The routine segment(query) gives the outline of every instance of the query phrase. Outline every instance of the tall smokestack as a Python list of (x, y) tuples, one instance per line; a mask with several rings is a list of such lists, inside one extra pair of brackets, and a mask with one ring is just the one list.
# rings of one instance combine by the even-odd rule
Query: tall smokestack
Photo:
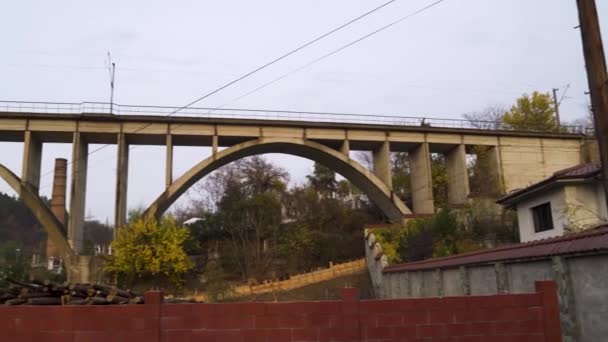
[[(62, 158), (57, 158), (55, 161), (53, 184), (51, 202), (51, 210), (54, 215), (63, 226), (65, 230), (67, 221), (66, 218), (66, 186), (67, 164), (67, 160)], [(50, 239), (47, 238), (46, 253), (47, 258), (52, 257), (58, 262), (59, 260), (59, 254), (57, 249)]]

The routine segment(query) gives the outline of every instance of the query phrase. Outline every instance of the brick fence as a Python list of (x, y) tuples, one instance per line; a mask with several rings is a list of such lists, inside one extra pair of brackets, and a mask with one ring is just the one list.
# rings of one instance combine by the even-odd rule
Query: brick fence
[(529, 294), (360, 301), (357, 289), (344, 288), (342, 301), (273, 303), (197, 304), (163, 304), (160, 292), (146, 292), (144, 305), (109, 306), (28, 306), (0, 307), (0, 340), (15, 342), (74, 341), (176, 342), (189, 341), (238, 342), (325, 341), (481, 341), (556, 342), (561, 341), (556, 287), (554, 282), (536, 282), (536, 293)]

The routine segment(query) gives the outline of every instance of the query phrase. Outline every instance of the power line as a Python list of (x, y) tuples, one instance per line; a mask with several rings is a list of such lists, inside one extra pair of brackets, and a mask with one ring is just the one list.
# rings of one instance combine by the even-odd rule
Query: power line
[(385, 30), (421, 13), (439, 4), (446, 0), (438, 0), (420, 9), (405, 16), (382, 27), (349, 43), (318, 58), (300, 67), (289, 72), (266, 83), (258, 87), (247, 93), (242, 95), (223, 105), (215, 109), (219, 109), (231, 103), (239, 100), (250, 95), (271, 85), (286, 78), (319, 62), (343, 50), (360, 42)]
[(371, 10), (326, 33), (295, 49), (263, 65), (230, 82), (208, 93), (189, 103), (188, 104), (177, 109), (166, 116), (170, 116), (207, 98), (236, 83), (290, 56), (315, 43), (344, 28), (364, 18), (397, 1), (398, 0), (390, 0)]
[[(167, 115), (167, 117), (171, 116), (182, 110), (187, 108), (227, 88), (236, 83), (241, 81), (266, 68), (294, 54), (319, 41), (348, 26), (372, 14), (397, 1), (398, 0), (390, 0), (355, 18), (314, 39), (279, 57), (249, 72), (226, 84), (194, 100), (183, 106), (178, 108)], [(146, 128), (152, 124), (148, 123), (130, 133), (136, 133)], [(87, 157), (92, 154), (108, 147), (111, 144), (107, 144), (88, 154)], [(52, 171), (49, 173), (45, 173), (43, 177), (53, 172)]]

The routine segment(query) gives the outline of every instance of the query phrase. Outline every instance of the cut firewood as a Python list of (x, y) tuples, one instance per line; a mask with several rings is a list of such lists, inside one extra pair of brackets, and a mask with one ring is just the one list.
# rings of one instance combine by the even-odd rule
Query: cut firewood
[(12, 299), (5, 301), (4, 305), (21, 305), (25, 303), (26, 301), (26, 300), (19, 298), (15, 298), (17, 299)]
[[(99, 284), (69, 283), (71, 282), (56, 283), (46, 279), (34, 279), (29, 282), (20, 281), (10, 278), (6, 279), (8, 286), (4, 288), (0, 288), (0, 304), (11, 305), (104, 305), (113, 304), (117, 305), (128, 304), (144, 304), (144, 298), (141, 293), (128, 289), (121, 289), (115, 286)], [(176, 300), (173, 302), (192, 302), (188, 300)]]
[(61, 298), (57, 297), (40, 297), (38, 298), (31, 298), (27, 300), (27, 304), (30, 305), (60, 305), (61, 303)]
[[(40, 298), (49, 297), (54, 297), (50, 294), (48, 293), (33, 292), (28, 293), (19, 295), (19, 298), (26, 299)], [(55, 297), (53, 298), (58, 298), (60, 297)]]
[(129, 301), (130, 304), (143, 304), (144, 302), (144, 298), (141, 296), (136, 296), (138, 297), (131, 298)]
[(109, 304), (109, 303), (106, 298), (98, 297), (90, 297), (86, 299), (87, 305), (105, 305)]
[(113, 295), (108, 295), (106, 298), (106, 299), (109, 303), (116, 304), (125, 304), (129, 303), (129, 298)]

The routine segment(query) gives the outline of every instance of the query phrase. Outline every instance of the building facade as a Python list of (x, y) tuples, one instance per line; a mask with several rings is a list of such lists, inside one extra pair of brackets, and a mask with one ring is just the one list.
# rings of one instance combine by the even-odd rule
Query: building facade
[(499, 199), (498, 203), (517, 210), (520, 237), (520, 241), (524, 242), (559, 236), (572, 232), (577, 232), (592, 228), (607, 222), (608, 218), (608, 211), (606, 205), (606, 199), (602, 184), (600, 181), (601, 169), (597, 164), (582, 164), (554, 173), (551, 177), (522, 189), (516, 190)]

